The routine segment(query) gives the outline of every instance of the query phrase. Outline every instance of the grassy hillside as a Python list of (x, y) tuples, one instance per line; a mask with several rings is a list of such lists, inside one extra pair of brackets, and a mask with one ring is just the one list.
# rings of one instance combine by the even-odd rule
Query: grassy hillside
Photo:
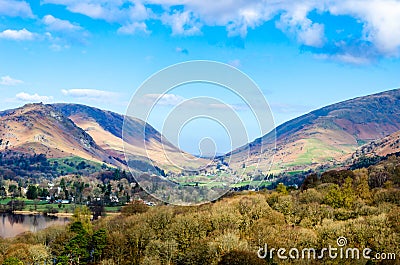
[(59, 158), (48, 158), (44, 155), (30, 155), (28, 154), (9, 151), (0, 153), (0, 175), (2, 180), (5, 179), (27, 182), (35, 182), (42, 178), (45, 179), (50, 180), (59, 176), (74, 174), (88, 176), (97, 173), (114, 170), (114, 167), (111, 167), (103, 163), (98, 163), (75, 156)]
[[(333, 166), (340, 164), (354, 153), (361, 145), (381, 138), (400, 130), (400, 89), (357, 98), (338, 103), (316, 110), (278, 126), (276, 130), (276, 148), (273, 144), (273, 133), (268, 134), (228, 154), (225, 160), (232, 159), (230, 167), (239, 168), (244, 163), (248, 166), (252, 166), (260, 160), (260, 169), (266, 171), (272, 158), (274, 162), (272, 169), (275, 172), (305, 170), (325, 164)], [(266, 151), (262, 152), (259, 151), (262, 144), (265, 144)], [(246, 155), (250, 153), (250, 158)]]
[[(191, 155), (180, 150), (163, 137), (155, 128), (141, 120), (132, 117), (128, 117), (112, 112), (88, 106), (76, 104), (53, 104), (52, 106), (69, 118), (78, 126), (90, 135), (100, 147), (104, 149), (110, 155), (117, 158), (121, 161), (125, 159), (125, 153), (132, 163), (147, 164), (144, 168), (149, 168), (153, 164), (168, 171), (177, 172), (181, 170), (175, 165), (179, 165), (182, 168), (197, 168), (206, 163), (204, 159), (197, 159)], [(122, 139), (124, 134), (124, 143)]]
[(57, 158), (53, 158), (49, 159), (49, 163), (55, 168), (60, 175), (73, 174), (80, 174), (87, 175), (104, 170), (110, 167), (103, 163), (102, 164), (81, 158), (80, 157), (72, 156), (73, 157)]

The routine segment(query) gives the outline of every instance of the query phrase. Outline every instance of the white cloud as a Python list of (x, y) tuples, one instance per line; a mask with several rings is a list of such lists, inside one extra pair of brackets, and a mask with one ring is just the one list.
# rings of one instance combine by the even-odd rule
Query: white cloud
[(118, 33), (123, 34), (128, 34), (126, 35), (133, 34), (134, 34), (138, 32), (143, 32), (147, 34), (151, 33), (150, 32), (147, 28), (147, 25), (143, 22), (134, 22), (127, 25), (123, 26), (118, 29)]
[(24, 29), (18, 30), (13, 30), (9, 29), (5, 30), (2, 32), (0, 32), (0, 38), (12, 40), (22, 41), (23, 40), (32, 40), (35, 38), (35, 34), (23, 28)]
[[(73, 12), (82, 14), (88, 16), (92, 18), (99, 19), (112, 20), (106, 13), (106, 12), (100, 4), (88, 3), (83, 2), (79, 2), (69, 6), (68, 9)], [(47, 1), (50, 2), (52, 1)]]
[(372, 42), (379, 51), (390, 56), (397, 56), (399, 51), (400, 43), (400, 25), (399, 21), (400, 13), (400, 1), (392, 0), (373, 0), (367, 1), (353, 0), (351, 1), (339, 1), (334, 5), (330, 7), (331, 13), (338, 15), (351, 15), (362, 21), (364, 24), (364, 34), (363, 38), (368, 41)]
[(175, 50), (178, 54), (179, 53), (186, 54), (186, 55), (190, 53), (189, 52), (188, 49), (180, 47), (176, 47)]
[[(310, 13), (326, 15), (341, 15), (355, 17), (363, 26), (363, 33), (360, 40), (371, 44), (377, 50), (377, 55), (390, 57), (399, 56), (400, 40), (400, 0), (394, 0), (306, 0), (302, 1), (284, 0), (272, 0), (268, 1), (250, 0), (221, 1), (211, 0), (118, 0), (114, 1), (100, 0), (42, 0), (43, 3), (49, 3), (65, 5), (68, 10), (88, 16), (95, 19), (101, 19), (120, 25), (119, 33), (130, 34), (150, 29), (144, 26), (148, 20), (159, 20), (165, 25), (170, 27), (173, 35), (199, 35), (203, 26), (222, 26), (226, 28), (228, 36), (240, 36), (244, 38), (247, 34), (249, 29), (257, 27), (268, 21), (278, 19), (275, 25), (302, 45), (319, 49), (324, 49), (326, 45), (334, 46), (325, 34), (325, 26), (322, 21), (315, 21)], [(342, 45), (344, 50), (339, 50), (338, 54), (345, 60), (352, 61), (351, 57), (361, 58), (359, 54), (353, 54)]]
[(157, 101), (157, 105), (164, 106), (175, 106), (181, 103), (186, 100), (184, 97), (178, 95), (172, 94), (146, 94), (142, 100), (143, 100), (143, 103), (148, 104), (153, 104)]
[(54, 98), (51, 96), (40, 96), (39, 94), (35, 93), (36, 94), (31, 94), (23, 92), (16, 94), (16, 99), (20, 101), (31, 102), (47, 102), (52, 100)]
[(33, 18), (34, 16), (31, 9), (29, 4), (28, 3), (24, 1), (8, 0), (0, 0), (0, 16), (18, 17), (29, 18)]
[(172, 35), (186, 35), (188, 36), (193, 35), (197, 35), (201, 33), (201, 25), (197, 18), (196, 18), (194, 13), (186, 11), (182, 12), (177, 11), (170, 14), (165, 13), (162, 17), (161, 19), (163, 23), (170, 26), (172, 30)]
[(70, 21), (57, 18), (51, 15), (47, 15), (42, 18), (42, 22), (46, 27), (47, 32), (43, 35), (51, 42), (50, 49), (54, 51), (60, 51), (64, 49), (68, 49), (72, 44), (87, 44), (87, 38), (89, 34), (84, 28), (79, 25), (75, 23), (71, 23)]
[(47, 4), (56, 4), (65, 5), (69, 11), (85, 15), (94, 19), (102, 19), (109, 22), (116, 22), (122, 24), (129, 22), (142, 21), (150, 16), (151, 9), (145, 7), (141, 1), (129, 0), (118, 0), (114, 1), (100, 0), (42, 0), (42, 3)]
[(130, 2), (131, 4), (129, 8), (127, 9), (127, 13), (130, 19), (130, 20), (137, 21), (142, 21), (155, 16), (155, 15), (151, 9), (152, 8), (147, 8), (144, 3), (138, 0), (131, 0)]
[(14, 79), (9, 76), (3, 76), (0, 81), (0, 85), (9, 86), (14, 86), (24, 83), (22, 80)]
[(53, 45), (52, 43), (49, 47), (51, 50), (55, 52), (59, 52), (63, 50), (69, 49), (71, 47), (68, 45), (61, 45), (53, 43)]
[(315, 47), (321, 47), (324, 42), (324, 26), (318, 23), (313, 23), (307, 16), (309, 12), (314, 8), (302, 2), (299, 3), (295, 4), (290, 8), (286, 10), (280, 17), (280, 20), (276, 22), (276, 26), (283, 31), (295, 36), (298, 42), (305, 45)]
[(52, 31), (76, 31), (83, 30), (81, 29), (83, 28), (78, 25), (72, 24), (70, 21), (66, 20), (62, 20), (54, 17), (55, 16), (49, 15), (45, 15), (42, 20), (45, 25), (47, 26), (47, 30)]
[(70, 89), (66, 90), (64, 89), (60, 91), (66, 96), (69, 96), (74, 98), (78, 98), (92, 100), (108, 101), (113, 99), (117, 97), (119, 95), (116, 93), (102, 90), (90, 89)]
[(315, 58), (325, 60), (331, 60), (349, 64), (358, 65), (367, 65), (371, 63), (371, 59), (364, 56), (358, 56), (348, 53), (345, 53), (341, 54), (319, 54), (315, 55)]

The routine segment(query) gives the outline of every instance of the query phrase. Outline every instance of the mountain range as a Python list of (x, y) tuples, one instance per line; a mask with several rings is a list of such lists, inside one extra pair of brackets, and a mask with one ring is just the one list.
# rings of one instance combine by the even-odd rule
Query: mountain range
[[(176, 172), (182, 169), (194, 169), (203, 164), (206, 158), (197, 158), (184, 152), (169, 142), (153, 126), (133, 117), (127, 117), (113, 112), (78, 104), (44, 104), (39, 103), (25, 105), (19, 108), (0, 112), (0, 151), (9, 150), (33, 154), (44, 154), (50, 158), (77, 156), (85, 159), (118, 167), (126, 167), (124, 151), (134, 162), (137, 172), (145, 172), (153, 164), (168, 171)], [(275, 131), (265, 135), (248, 144), (222, 156), (232, 169), (257, 170), (267, 173), (271, 166), (272, 172), (293, 172), (305, 170), (323, 165), (335, 166), (350, 158), (365, 155), (383, 155), (400, 150), (400, 88), (376, 94), (356, 98), (330, 105), (313, 111), (278, 126)], [(173, 161), (180, 161), (182, 165), (176, 165)]]
[[(275, 131), (260, 138), (227, 154), (225, 160), (230, 161), (230, 166), (236, 168), (245, 167), (253, 170), (258, 164), (258, 170), (267, 171), (272, 159), (272, 172), (293, 171), (300, 171), (326, 164), (334, 166), (342, 162), (364, 145), (385, 137), (400, 130), (400, 89), (388, 91), (347, 100), (318, 109), (287, 122), (277, 127)], [(260, 145), (264, 145), (264, 151), (260, 151)], [(271, 144), (276, 136), (276, 145)]]
[[(124, 116), (113, 112), (78, 104), (38, 104), (26, 104), (19, 108), (0, 112), (0, 150), (11, 150), (31, 154), (44, 154), (49, 158), (53, 158), (77, 156), (85, 159), (118, 167), (126, 167), (124, 150), (134, 164), (138, 172), (144, 172), (152, 168), (151, 164), (170, 170), (176, 170), (176, 166), (169, 161), (169, 157), (185, 155), (191, 162), (186, 163), (195, 167), (198, 159), (183, 152), (163, 138), (161, 134), (150, 125), (138, 119), (127, 117), (124, 122)], [(124, 135), (125, 145), (123, 141), (123, 125), (125, 121), (125, 128)], [(165, 157), (163, 150), (167, 153)]]

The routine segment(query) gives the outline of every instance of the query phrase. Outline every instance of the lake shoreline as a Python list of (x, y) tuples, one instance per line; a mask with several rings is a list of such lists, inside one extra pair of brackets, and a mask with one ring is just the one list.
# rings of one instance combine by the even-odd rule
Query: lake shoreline
[(20, 211), (16, 211), (12, 212), (15, 214), (28, 215), (40, 215), (47, 216), (64, 217), (72, 217), (73, 215), (73, 213), (46, 213), (38, 211), (32, 211), (22, 210), (18, 210)]
[(16, 211), (13, 213), (4, 213), (0, 215), (1, 219), (0, 224), (0, 238), (13, 238), (18, 236), (24, 233), (29, 232), (35, 233), (39, 231), (47, 228), (53, 225), (60, 225), (64, 226), (71, 222), (71, 217), (67, 216), (49, 216), (41, 213), (37, 211)]
[[(69, 218), (73, 216), (73, 213), (61, 213), (63, 212), (55, 213), (46, 213), (38, 211), (32, 211), (22, 210), (18, 210), (20, 211), (16, 211), (12, 212), (15, 214), (28, 215), (35, 215), (48, 216), (61, 217), (59, 218), (65, 217)], [(106, 216), (114, 216), (122, 214), (119, 212), (105, 212)]]

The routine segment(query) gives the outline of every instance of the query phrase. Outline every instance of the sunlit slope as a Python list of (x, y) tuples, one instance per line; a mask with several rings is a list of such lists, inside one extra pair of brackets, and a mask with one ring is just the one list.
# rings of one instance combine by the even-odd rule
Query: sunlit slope
[[(256, 165), (263, 171), (268, 171), (269, 161), (273, 158), (272, 168), (273, 172), (302, 170), (316, 167), (320, 165), (340, 163), (354, 152), (362, 145), (381, 138), (400, 130), (400, 90), (396, 89), (372, 95), (357, 98), (341, 102), (316, 110), (280, 125), (276, 129), (276, 149), (270, 143), (273, 139), (272, 134), (268, 134), (247, 145), (235, 150), (225, 157), (231, 160), (231, 167), (238, 168), (244, 167), (254, 169)], [(262, 143), (267, 143), (263, 152), (257, 151)]]
[(0, 151), (11, 150), (34, 154), (46, 154), (48, 158), (57, 157), (61, 157), (78, 156), (85, 159), (103, 163), (104, 162), (110, 164), (119, 165), (119, 162), (111, 158), (101, 147), (97, 145), (93, 138), (83, 130), (77, 126), (69, 119), (63, 115), (50, 105), (36, 104), (28, 104), (24, 106), (13, 110), (4, 111), (0, 113), (0, 138), (1, 140)]
[[(151, 161), (156, 165), (164, 169), (176, 171), (181, 167), (188, 168), (196, 168), (206, 163), (203, 159), (199, 159), (180, 150), (163, 137), (158, 131), (148, 124), (136, 118), (128, 117), (125, 121), (125, 131), (123, 131), (124, 116), (116, 113), (78, 104), (54, 104), (53, 106), (69, 118), (92, 137), (97, 144), (109, 154), (120, 159), (124, 160), (124, 146), (127, 155), (139, 160)], [(124, 132), (125, 147), (122, 137)]]
[(362, 146), (353, 154), (352, 159), (356, 159), (362, 156), (370, 157), (377, 156), (386, 156), (391, 154), (400, 152), (400, 131), (397, 131), (381, 139), (375, 140)]

